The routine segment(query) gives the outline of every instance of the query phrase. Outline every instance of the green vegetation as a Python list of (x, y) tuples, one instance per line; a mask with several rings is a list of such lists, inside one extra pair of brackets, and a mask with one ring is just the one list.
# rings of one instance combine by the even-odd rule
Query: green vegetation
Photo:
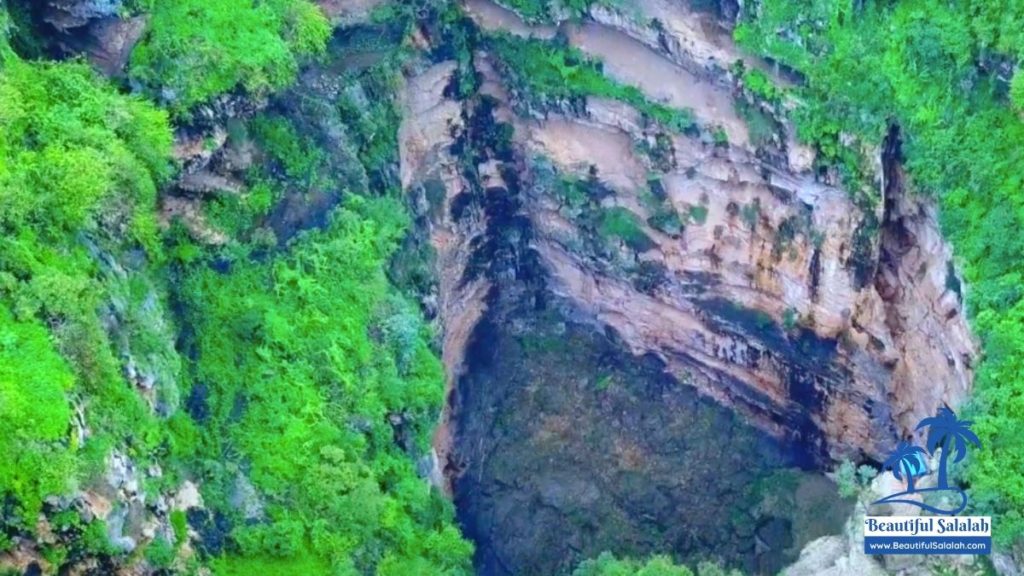
[[(8, 45), (7, 34), (20, 54), (41, 58), (47, 45), (30, 30), (31, 14), (0, 12), (0, 453), (11, 456), (0, 462), (0, 550), (11, 543), (8, 534), (32, 534), (45, 498), (95, 484), (113, 450), (125, 454), (140, 471), (159, 463), (163, 475), (140, 486), (148, 495), (190, 476), (201, 483), (207, 506), (227, 526), (200, 550), (216, 574), (465, 574), (473, 549), (454, 528), (452, 507), (415, 472), (442, 402), (443, 376), (430, 329), (384, 274), (411, 222), (397, 194), (397, 105), (405, 45), (362, 73), (345, 72), (331, 109), (357, 168), (343, 175), (333, 170), (347, 152), (310, 137), (311, 128), (277, 109), (230, 126), (231, 138), (251, 138), (267, 162), (247, 173), (244, 192), (203, 202), (205, 221), (232, 238), (227, 249), (195, 245), (178, 224), (164, 234), (157, 227), (157, 193), (172, 177), (170, 116), (184, 123), (197, 107), (229, 92), (259, 99), (292, 84), (302, 62), (323, 56), (332, 28), (310, 0), (137, 0), (125, 10), (148, 13), (148, 30), (130, 58), (128, 82), (167, 109), (119, 92), (80, 61), (23, 61)], [(1015, 378), (1024, 371), (1024, 224), (1023, 73), (1006, 80), (999, 71), (1024, 56), (1023, 7), (959, 0), (890, 4), (764, 0), (749, 7), (736, 35), (742, 44), (805, 76), (796, 116), (801, 134), (854, 189), (874, 190), (863, 178), (863, 157), (844, 136), (876, 145), (896, 120), (902, 131), (912, 183), (941, 200), (943, 223), (968, 283), (970, 313), (987, 352), (978, 369), (973, 415), (982, 446), (960, 478), (970, 483), (975, 511), (994, 514), (1001, 545), (1024, 539), (1024, 387)], [(512, 83), (542, 109), (591, 96), (620, 100), (672, 131), (693, 129), (692, 114), (648, 100), (639, 89), (606, 79), (601, 64), (563, 43), (494, 35), (480, 43), (498, 58)], [(590, 230), (639, 252), (652, 246), (640, 219), (623, 207), (600, 208), (600, 191), (593, 183), (559, 179), (556, 192), (566, 209), (582, 212)], [(86, 523), (66, 509), (50, 519), (73, 543), (48, 544), (41, 554), (58, 564), (72, 556), (117, 554), (102, 520)], [(317, 225), (286, 243), (266, 233), (268, 216), (287, 196), (328, 191), (335, 195)], [(459, 36), (429, 56), (460, 63), (454, 93), (464, 97), (474, 88), (470, 36), (458, 9), (428, 6), (439, 27)], [(643, 562), (604, 556), (580, 564), (576, 576), (693, 574), (664, 556)], [(170, 513), (173, 541), (160, 536), (136, 553), (155, 567), (173, 566), (191, 528), (183, 511)], [(508, 5), (535, 21), (585, 14), (593, 0), (567, 0), (560, 10), (538, 0), (509, 0)], [(759, 101), (777, 107), (785, 96), (762, 71), (742, 70), (743, 87)], [(756, 141), (767, 142), (774, 132), (770, 120), (752, 105), (741, 110)], [(660, 206), (647, 223), (671, 234), (685, 225), (670, 206)], [(660, 133), (648, 151), (660, 170), (672, 167), (671, 140)], [(847, 493), (869, 481), (870, 471), (843, 465), (838, 478)], [(396, 29), (411, 30), (420, 8), (402, 2), (391, 7)], [(775, 331), (772, 318), (738, 309), (737, 324)], [(429, 285), (429, 269), (412, 261), (409, 284)], [(743, 222), (756, 227), (761, 208), (755, 203), (739, 208)], [(706, 221), (706, 205), (690, 207), (686, 223)], [(660, 270), (640, 268), (645, 286), (656, 287)], [(154, 377), (153, 390), (143, 392), (136, 373)], [(615, 391), (607, 376), (594, 383), (597, 390)], [(798, 319), (787, 309), (782, 325), (793, 330)], [(699, 576), (721, 574), (713, 565), (700, 565)], [(525, 342), (523, 347), (558, 351), (558, 346)], [(507, 126), (494, 140), (508, 146)], [(725, 131), (717, 129), (712, 138), (725, 145)]]
[[(353, 196), (344, 208), (337, 209), (327, 230), (306, 235), (287, 252), (267, 262), (237, 262), (227, 275), (202, 266), (187, 273), (183, 290), (196, 336), (195, 382), (208, 383), (208, 418), (202, 426), (195, 466), (205, 470), (213, 494), (231, 494), (239, 473), (246, 473), (265, 500), (268, 523), (243, 525), (241, 516), (233, 535), (246, 559), (225, 558), (225, 573), (232, 573), (233, 562), (249, 562), (254, 558), (303, 558), (310, 554), (329, 562), (339, 574), (362, 572), (376, 565), (381, 573), (415, 573), (415, 566), (440, 575), (461, 571), (471, 550), (451, 523), (450, 505), (426, 489), (414, 470), (412, 455), (424, 453), (443, 390), (441, 365), (428, 348), (429, 335), (415, 312), (390, 291), (382, 269), (405, 227), (404, 211), (391, 200), (364, 200)], [(225, 513), (240, 514), (235, 508), (222, 501)]]
[(318, 6), (307, 0), (266, 0), (258, 3), (242, 0), (144, 0), (151, 10), (149, 29), (145, 38), (133, 51), (129, 75), (157, 94), (178, 114), (184, 114), (195, 105), (240, 86), (249, 93), (258, 94), (285, 87), (293, 80), (301, 59), (321, 54), (332, 29)]
[(688, 111), (674, 108), (648, 100), (638, 87), (619, 84), (603, 75), (601, 63), (591, 59), (578, 50), (563, 43), (521, 38), (506, 34), (490, 36), (487, 43), (506, 68), (514, 85), (525, 90), (542, 106), (552, 104), (560, 100), (582, 98), (588, 96), (604, 97), (621, 101), (631, 105), (648, 117), (673, 130), (681, 132), (694, 126), (693, 115)]
[(40, 240), (51, 240), (95, 226), (98, 212), (115, 204), (122, 205), (135, 240), (152, 249), (157, 246), (154, 208), (157, 185), (169, 175), (170, 134), (165, 115), (143, 101), (119, 95), (104, 85), (86, 65), (75, 63), (27, 63), (10, 53), (2, 57), (3, 73), (0, 77), (0, 124), (5, 129), (0, 136), (0, 207), (0, 225), (9, 233), (4, 236), (30, 235), (41, 236)]
[(917, 189), (935, 194), (940, 201), (943, 230), (952, 242), (968, 285), (968, 305), (974, 329), (983, 339), (985, 358), (977, 368), (971, 415), (983, 447), (972, 456), (964, 477), (970, 483), (975, 511), (996, 515), (995, 538), (1003, 545), (1024, 539), (1024, 387), (1015, 377), (1024, 372), (1024, 240), (1018, 232), (1024, 223), (1024, 196), (1019, 189), (1024, 177), (1024, 126), (1019, 115), (1024, 87), (1019, 71), (1008, 84), (995, 72), (1003, 61), (1017, 61), (1024, 53), (1023, 5), (958, 0), (953, 2), (875, 3), (856, 4), (844, 1), (804, 2), (763, 1), (746, 12), (750, 18), (737, 28), (736, 37), (742, 44), (803, 74), (807, 82), (800, 94), (806, 105), (796, 111), (801, 136), (817, 146), (826, 162), (836, 163), (847, 180), (856, 180), (857, 151), (839, 144), (840, 131), (877, 145), (894, 119), (902, 131), (907, 168)]
[(692, 571), (688, 567), (675, 565), (670, 557), (664, 556), (656, 556), (645, 562), (626, 559), (617, 559), (609, 553), (605, 552), (595, 559), (582, 562), (578, 568), (573, 572), (573, 576), (694, 576)]
[(688, 217), (694, 222), (699, 225), (702, 225), (706, 222), (708, 214), (708, 207), (702, 204), (698, 204), (689, 206), (688, 213)]
[(562, 207), (572, 211), (577, 211), (588, 205), (592, 200), (590, 192), (590, 187), (584, 182), (577, 179), (562, 176), (558, 181), (555, 187), (555, 195), (560, 201)]
[(401, 56), (400, 52), (365, 73), (361, 79), (362, 97), (358, 98), (350, 91), (343, 94), (338, 105), (345, 120), (353, 124), (352, 135), (358, 148), (358, 155), (373, 184), (382, 187), (390, 187), (399, 184), (386, 176), (398, 162), (397, 128), (401, 120), (393, 99), (401, 87), (401, 75), (399, 71)]
[(324, 155), (320, 149), (303, 141), (295, 127), (285, 119), (279, 116), (261, 115), (251, 123), (251, 133), (261, 144), (270, 157), (281, 165), (289, 183), (300, 186), (311, 187), (317, 169), (324, 159)]
[[(328, 155), (298, 125), (272, 114), (229, 126), (230, 138), (255, 142), (268, 161), (246, 175), (246, 190), (205, 203), (204, 216), (231, 236), (234, 245), (221, 249), (196, 246), (177, 225), (165, 236), (156, 227), (156, 192), (171, 176), (168, 114), (137, 98), (120, 95), (82, 63), (26, 63), (0, 43), (0, 360), (0, 449), (13, 456), (0, 465), (0, 497), (13, 504), (0, 519), (5, 533), (33, 532), (44, 498), (88, 485), (105, 472), (109, 451), (124, 452), (140, 470), (159, 462), (169, 485), (141, 487), (149, 493), (198, 475), (208, 507), (225, 518), (230, 532), (224, 545), (204, 549), (218, 574), (249, 574), (257, 567), (279, 574), (464, 574), (472, 548), (453, 525), (451, 506), (417, 475), (414, 461), (425, 453), (443, 394), (442, 369), (418, 310), (391, 288), (383, 271), (408, 224), (405, 208), (384, 188), (371, 193), (349, 172), (329, 173)], [(330, 28), (311, 2), (280, 1), (257, 3), (155, 2), (148, 36), (135, 52), (130, 75), (161, 94), (180, 119), (195, 105), (237, 87), (259, 94), (291, 83), (300, 57), (321, 51)], [(361, 160), (382, 174), (395, 171), (396, 70), (386, 65), (371, 70), (363, 83), (375, 102), (347, 118)], [(253, 232), (285, 194), (356, 185), (322, 230), (305, 235), (280, 251)], [(53, 520), (75, 547), (56, 543), (43, 553), (57, 565), (81, 555), (116, 555), (103, 522), (84, 524), (71, 517)], [(157, 568), (172, 567), (190, 529), (185, 514), (175, 510), (169, 517), (174, 537), (146, 543), (137, 556)], [(195, 360), (181, 372), (164, 301), (171, 290), (188, 329), (182, 342)], [(124, 373), (150, 368), (157, 379), (152, 408)], [(88, 439), (79, 447), (79, 428), (73, 424), (71, 397), (84, 400)], [(242, 482), (255, 488), (249, 507), (236, 505)], [(189, 400), (189, 413), (178, 410), (179, 385)]]
[(8, 310), (0, 308), (0, 450), (7, 455), (0, 464), (0, 493), (14, 497), (19, 504), (21, 517), (27, 523), (39, 513), (43, 498), (49, 494), (62, 493), (74, 472), (74, 455), (67, 445), (70, 408), (66, 392), (73, 386), (73, 376), (68, 366), (58, 355), (45, 330), (34, 321), (20, 322), (14, 320)]
[(646, 220), (651, 227), (670, 235), (681, 234), (684, 229), (684, 225), (678, 214), (672, 206), (668, 205), (662, 205), (657, 208), (653, 215)]
[(755, 229), (760, 217), (760, 198), (755, 198), (751, 203), (742, 205), (739, 212), (742, 220), (751, 230)]
[(727, 134), (723, 127), (717, 127), (712, 131), (712, 136), (714, 144), (719, 147), (727, 147), (729, 143)]
[(169, 568), (174, 561), (176, 556), (176, 552), (173, 546), (162, 537), (158, 537), (149, 544), (145, 550), (145, 556), (150, 565), (156, 568)]
[(760, 70), (756, 69), (746, 69), (742, 61), (738, 61), (737, 66), (735, 71), (741, 76), (743, 87), (751, 92), (754, 96), (763, 101), (772, 104), (776, 104), (780, 103), (784, 95), (784, 91), (775, 84), (770, 77)]
[(856, 466), (853, 462), (845, 458), (835, 472), (835, 481), (838, 487), (839, 495), (844, 498), (851, 498), (860, 495), (869, 487), (871, 482), (878, 473), (877, 469), (871, 466), (867, 465)]
[(740, 116), (747, 125), (751, 142), (757, 146), (763, 147), (772, 143), (777, 129), (774, 121), (769, 115), (764, 112), (755, 104), (751, 104), (742, 100), (737, 100), (737, 110)]
[(620, 2), (611, 0), (503, 0), (499, 3), (515, 11), (528, 22), (535, 23), (545, 23), (554, 22), (557, 16), (566, 16), (572, 19), (578, 19), (585, 15), (593, 4), (614, 6)]
[[(216, 575), (247, 574), (260, 570), (281, 574), (465, 574), (473, 548), (454, 527), (452, 505), (416, 473), (416, 461), (429, 451), (429, 438), (443, 399), (443, 368), (430, 346), (435, 334), (423, 322), (419, 310), (392, 287), (385, 272), (411, 221), (396, 191), (384, 187), (396, 161), (397, 116), (394, 62), (387, 58), (373, 68), (345, 77), (350, 93), (371, 92), (376, 102), (360, 106), (352, 95), (329, 101), (300, 85), (281, 99), (290, 105), (264, 113), (236, 129), (234, 137), (256, 147), (260, 161), (246, 172), (247, 191), (206, 203), (205, 212), (233, 236), (234, 246), (200, 248), (177, 236), (172, 253), (190, 255), (176, 264), (177, 293), (191, 336), (185, 344), (194, 360), (185, 379), (190, 411), (174, 439), (183, 468), (200, 472), (206, 506), (224, 517), (229, 528), (227, 546), (210, 550)], [(295, 207), (324, 191), (340, 195), (341, 206), (324, 209), (323, 220), (278, 246), (263, 246), (255, 230), (265, 229), (267, 216), (281, 202)], [(325, 129), (346, 133), (333, 150), (323, 146)]]
[(799, 320), (799, 316), (797, 310), (791, 307), (787, 307), (784, 311), (783, 316), (783, 321), (782, 323), (785, 330), (790, 331), (795, 328)]
[[(147, 406), (125, 381), (99, 314), (101, 305), (116, 297), (122, 304), (122, 317), (143, 343), (155, 327), (142, 325), (138, 299), (132, 299), (130, 281), (111, 273), (111, 264), (98, 262), (92, 254), (110, 254), (113, 260), (125, 250), (143, 248), (155, 259), (161, 256), (155, 215), (156, 189), (169, 175), (170, 132), (165, 114), (140, 100), (117, 94), (82, 63), (24, 63), (0, 41), (0, 299), (0, 417), (5, 454), (11, 455), (0, 468), (0, 495), (15, 497), (19, 514), (0, 519), (21, 529), (33, 530), (43, 496), (61, 493), (100, 468), (109, 445), (134, 437), (133, 449), (143, 461), (159, 441), (160, 433)], [(88, 425), (94, 433), (87, 446), (80, 447), (70, 424), (69, 393), (90, 398)]]
[(597, 217), (597, 230), (600, 235), (606, 238), (614, 238), (619, 240), (636, 252), (644, 252), (654, 247), (654, 243), (646, 234), (643, 229), (643, 223), (634, 213), (623, 207), (616, 206), (611, 208), (601, 210)]
[(740, 572), (735, 570), (729, 571), (712, 562), (702, 562), (697, 565), (696, 572), (685, 566), (675, 564), (669, 556), (654, 556), (646, 561), (641, 561), (630, 559), (619, 559), (606, 551), (595, 559), (587, 560), (581, 563), (573, 573), (573, 576), (740, 576)]

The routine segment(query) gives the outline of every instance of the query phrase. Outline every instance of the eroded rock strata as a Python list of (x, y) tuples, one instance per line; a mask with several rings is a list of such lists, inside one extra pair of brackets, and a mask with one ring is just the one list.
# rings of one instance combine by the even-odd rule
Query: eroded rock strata
[[(597, 326), (612, 328), (634, 354), (655, 354), (678, 380), (690, 382), (702, 393), (747, 414), (754, 423), (775, 435), (820, 438), (822, 455), (864, 454), (875, 458), (896, 438), (907, 435), (917, 420), (943, 404), (958, 405), (969, 388), (974, 347), (961, 311), (961, 299), (948, 248), (942, 242), (931, 205), (904, 192), (895, 139), (879, 152), (878, 187), (883, 199), (872, 212), (857, 205), (847, 192), (821, 181), (798, 156), (808, 153), (790, 142), (776, 158), (762, 159), (737, 126), (727, 145), (708, 141), (706, 134), (667, 134), (624, 104), (591, 98), (573, 115), (548, 111), (541, 118), (516, 115), (514, 101), (486, 53), (475, 57), (484, 95), (495, 102), (494, 119), (514, 126), (515, 161), (503, 165), (523, 179), (521, 215), (529, 219), (534, 235), (529, 246), (540, 258), (549, 290), (575, 304)], [(604, 190), (601, 208), (624, 208), (641, 219), (648, 245), (600, 253), (578, 248), (589, 232), (538, 175), (538, 157), (561, 175), (572, 175)], [(424, 80), (455, 68), (441, 63), (408, 84), (414, 100), (434, 98), (433, 107), (421, 103), (409, 110), (448, 109), (447, 114), (409, 114), (403, 133), (403, 184), (428, 183), (461, 131), (454, 98), (445, 95), (434, 77), (430, 95), (424, 93)], [(691, 69), (703, 70), (704, 79), (679, 69), (728, 110), (734, 98), (724, 80), (713, 79), (733, 52), (720, 46), (702, 46), (712, 39), (686, 37), (675, 40), (692, 48), (661, 53), (645, 48), (660, 66), (674, 66), (686, 56)], [(460, 218), (442, 209), (434, 240), (442, 254), (441, 274), (458, 276), (472, 258), (471, 251), (446, 261), (444, 255), (479, 231), (461, 235), (451, 227)], [(688, 223), (676, 234), (668, 234), (649, 225), (651, 195), (659, 197)], [(445, 207), (466, 203), (464, 174), (451, 174), (445, 181)], [(670, 138), (666, 160), (637, 151), (657, 138)], [(475, 167), (483, 186), (502, 177), (490, 159)], [(468, 283), (445, 284), (440, 300), (458, 300)], [(638, 287), (636, 269), (658, 270), (655, 284)], [(730, 123), (729, 116), (702, 117), (700, 108), (694, 108), (699, 125)], [(452, 377), (458, 374), (460, 353), (449, 345), (446, 352)], [(636, 32), (599, 28), (589, 34), (623, 35)], [(447, 320), (448, 334), (465, 332), (464, 324)], [(611, 72), (616, 51), (602, 53)], [(451, 136), (431, 140), (421, 136), (431, 131)]]
[[(868, 155), (878, 158), (873, 203), (835, 185), (832, 175), (815, 170), (813, 152), (795, 143), (790, 125), (777, 121), (771, 141), (755, 142), (737, 111), (742, 88), (727, 70), (739, 55), (719, 26), (660, 5), (657, 31), (609, 12), (582, 26), (528, 27), (500, 6), (473, 0), (466, 9), (480, 27), (536, 38), (563, 37), (568, 43), (604, 61), (606, 75), (642, 88), (650, 98), (694, 111), (696, 127), (679, 134), (654, 123), (625, 103), (593, 98), (538, 110), (511, 86), (500, 61), (481, 49), (472, 58), (480, 88), (468, 99), (455, 96), (457, 66), (447, 61), (423, 70), (406, 84), (406, 118), (400, 138), (403, 187), (432, 200), (431, 240), (438, 253), (439, 303), (451, 400), (435, 444), (448, 490), (453, 489), (464, 527), (479, 546), (478, 564), (486, 574), (559, 572), (569, 560), (611, 548), (637, 554), (665, 548), (682, 555), (712, 547), (719, 557), (757, 572), (774, 572), (810, 539), (837, 529), (824, 525), (795, 536), (792, 516), (783, 518), (764, 507), (764, 495), (752, 488), (787, 466), (822, 467), (841, 457), (878, 459), (897, 439), (912, 436), (915, 423), (944, 404), (959, 405), (969, 391), (976, 348), (964, 319), (960, 284), (938, 229), (934, 205), (907, 192), (902, 174), (898, 127)], [(743, 522), (712, 523), (713, 542), (702, 542), (683, 512), (701, 509), (695, 486), (725, 489), (711, 497), (724, 508), (752, 515)], [(609, 214), (629, 214), (642, 233), (610, 240), (601, 233)], [(668, 213), (679, 227), (659, 226)], [(750, 523), (764, 533), (740, 534)]]

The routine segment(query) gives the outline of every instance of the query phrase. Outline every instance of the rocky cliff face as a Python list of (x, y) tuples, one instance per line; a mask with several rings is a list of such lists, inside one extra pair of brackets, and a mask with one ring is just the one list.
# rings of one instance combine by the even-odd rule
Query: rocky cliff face
[[(678, 135), (646, 123), (636, 111), (621, 103), (589, 98), (581, 109), (525, 115), (486, 53), (475, 57), (483, 93), (498, 102), (493, 117), (514, 126), (515, 170), (523, 183), (520, 215), (528, 219), (534, 235), (529, 246), (539, 256), (550, 292), (574, 305), (597, 330), (613, 330), (633, 354), (657, 356), (669, 374), (737, 412), (777, 438), (797, 439), (810, 445), (820, 462), (846, 455), (877, 458), (897, 439), (911, 435), (917, 421), (943, 404), (959, 405), (969, 389), (976, 350), (963, 315), (959, 284), (930, 203), (907, 192), (900, 167), (898, 130), (878, 146), (876, 203), (855, 202), (826, 175), (813, 171), (813, 152), (799, 146), (783, 124), (769, 142), (753, 142), (746, 122), (736, 113), (740, 89), (726, 70), (739, 56), (727, 35), (709, 16), (655, 1), (638, 3), (647, 18), (630, 19), (609, 12), (595, 11), (596, 23), (562, 27), (569, 43), (604, 61), (606, 75), (643, 88), (653, 99), (693, 110), (700, 130)], [(453, 207), (465, 200), (466, 181), (449, 169), (447, 178), (436, 174), (452, 163), (448, 150), (461, 130), (457, 102), (439, 88), (453, 67), (442, 63), (409, 82), (409, 111), (402, 139), (403, 183), (408, 189), (430, 182), (446, 186), (435, 235), (442, 277), (463, 277), (479, 227), (453, 224)], [(646, 239), (641, 246), (587, 249), (593, 231), (545, 178), (543, 165), (602, 190), (601, 208), (635, 215)], [(459, 374), (468, 329), (480, 316), (479, 307), (464, 304), (486, 292), (485, 280), (442, 284), (440, 298), (446, 330), (445, 358), (453, 381)], [(499, 6), (471, 0), (466, 9), (481, 27), (547, 38), (554, 29), (527, 27)], [(650, 223), (667, 209), (684, 224), (667, 232)], [(503, 185), (492, 165), (476, 165), (484, 187)], [(713, 129), (725, 133), (728, 142), (710, 137)], [(655, 19), (657, 26), (637, 25)]]
[[(431, 204), (431, 241), (437, 251), (438, 301), (451, 399), (435, 441), (438, 483), (453, 493), (464, 532), (478, 544), (477, 565), (482, 574), (563, 573), (578, 559), (609, 549), (634, 554), (660, 550), (688, 559), (714, 549), (718, 558), (753, 573), (775, 573), (813, 539), (838, 532), (847, 510), (819, 511), (840, 501), (831, 487), (790, 467), (821, 468), (842, 457), (877, 459), (942, 404), (958, 405), (969, 392), (976, 349), (963, 315), (961, 289), (931, 203), (909, 192), (902, 173), (898, 127), (864, 155), (876, 160), (871, 190), (843, 190), (835, 174), (816, 167), (814, 151), (801, 146), (779, 111), (752, 101), (730, 69), (737, 60), (771, 74), (769, 66), (740, 56), (715, 16), (655, 0), (638, 3), (643, 18), (595, 9), (589, 24), (526, 26), (515, 14), (485, 0), (467, 0), (464, 8), (482, 30), (563, 41), (602, 61), (605, 75), (641, 89), (650, 100), (693, 111), (696, 126), (679, 134), (651, 121), (631, 106), (599, 97), (536, 108), (494, 56), (481, 49), (472, 54), (478, 89), (468, 99), (456, 97), (459, 68), (446, 61), (414, 74), (406, 86), (404, 123), (400, 133), (403, 187)], [(716, 510), (701, 511), (704, 500), (715, 502)]]

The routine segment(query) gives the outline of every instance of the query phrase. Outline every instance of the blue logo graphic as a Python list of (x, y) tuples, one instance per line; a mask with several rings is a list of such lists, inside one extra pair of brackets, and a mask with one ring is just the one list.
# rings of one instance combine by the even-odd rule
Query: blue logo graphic
[[(960, 462), (966, 456), (969, 443), (980, 448), (981, 444), (979, 439), (970, 429), (972, 421), (958, 419), (955, 413), (947, 407), (943, 407), (936, 416), (923, 419), (915, 429), (919, 430), (928, 427), (926, 442), (928, 452), (907, 442), (901, 442), (884, 463), (884, 468), (891, 470), (896, 479), (901, 480), (906, 479), (907, 487), (905, 491), (888, 496), (874, 502), (874, 504), (889, 504), (896, 503), (913, 505), (936, 514), (954, 515), (964, 510), (968, 501), (967, 493), (957, 487), (950, 487), (948, 483), (948, 466), (950, 456), (954, 456), (953, 463)], [(922, 476), (928, 471), (924, 460), (929, 451), (933, 456), (940, 447), (941, 453), (936, 487), (915, 490), (915, 478)], [(955, 508), (947, 509), (927, 504), (923, 500), (928, 494), (947, 495), (960, 502)], [(914, 500), (906, 496), (920, 494), (923, 501)]]

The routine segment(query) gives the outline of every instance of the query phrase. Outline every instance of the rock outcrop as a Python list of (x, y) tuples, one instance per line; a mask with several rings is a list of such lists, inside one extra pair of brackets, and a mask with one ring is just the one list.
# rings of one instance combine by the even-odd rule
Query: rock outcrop
[(132, 50), (142, 37), (147, 27), (148, 16), (140, 16), (121, 18), (115, 15), (91, 20), (60, 38), (60, 44), (63, 51), (67, 53), (84, 55), (100, 72), (108, 76), (118, 76), (123, 73), (129, 61)]
[(29, 13), (35, 26), (46, 33), (41, 38), (55, 54), (83, 56), (102, 73), (108, 76), (120, 76), (124, 71), (132, 51), (146, 30), (148, 17), (144, 15), (132, 16), (128, 7), (120, 0), (48, 0), (32, 4)]
[(60, 31), (65, 31), (83, 26), (96, 19), (116, 16), (122, 8), (122, 0), (46, 0), (41, 8), (44, 20)]
[[(676, 235), (644, 226), (652, 246), (636, 254), (637, 261), (660, 271), (657, 287), (639, 291), (629, 274), (610, 273), (605, 261), (581, 258), (573, 251), (582, 233), (563, 217), (557, 199), (542, 193), (527, 203), (540, 238), (536, 247), (549, 267), (554, 291), (579, 302), (600, 324), (613, 327), (636, 354), (653, 352), (665, 361), (670, 371), (726, 404), (735, 406), (775, 433), (821, 436), (831, 457), (857, 453), (878, 458), (895, 439), (908, 435), (917, 421), (945, 403), (956, 406), (967, 394), (975, 349), (963, 317), (948, 248), (941, 241), (933, 210), (920, 200), (907, 198), (899, 186), (889, 186), (883, 221), (857, 207), (844, 191), (763, 163), (735, 148), (725, 149), (678, 136), (673, 143), (675, 169), (659, 174), (657, 184), (674, 211), (691, 221)], [(598, 179), (616, 192), (604, 205), (628, 210), (647, 223), (654, 215), (643, 200), (650, 163), (632, 153), (630, 143), (645, 136), (593, 121), (600, 113), (584, 119), (562, 118), (525, 126), (524, 147), (552, 159), (561, 170), (585, 179), (594, 166)]]
[(335, 25), (350, 25), (364, 22), (368, 20), (373, 10), (385, 4), (384, 0), (314, 0)]

